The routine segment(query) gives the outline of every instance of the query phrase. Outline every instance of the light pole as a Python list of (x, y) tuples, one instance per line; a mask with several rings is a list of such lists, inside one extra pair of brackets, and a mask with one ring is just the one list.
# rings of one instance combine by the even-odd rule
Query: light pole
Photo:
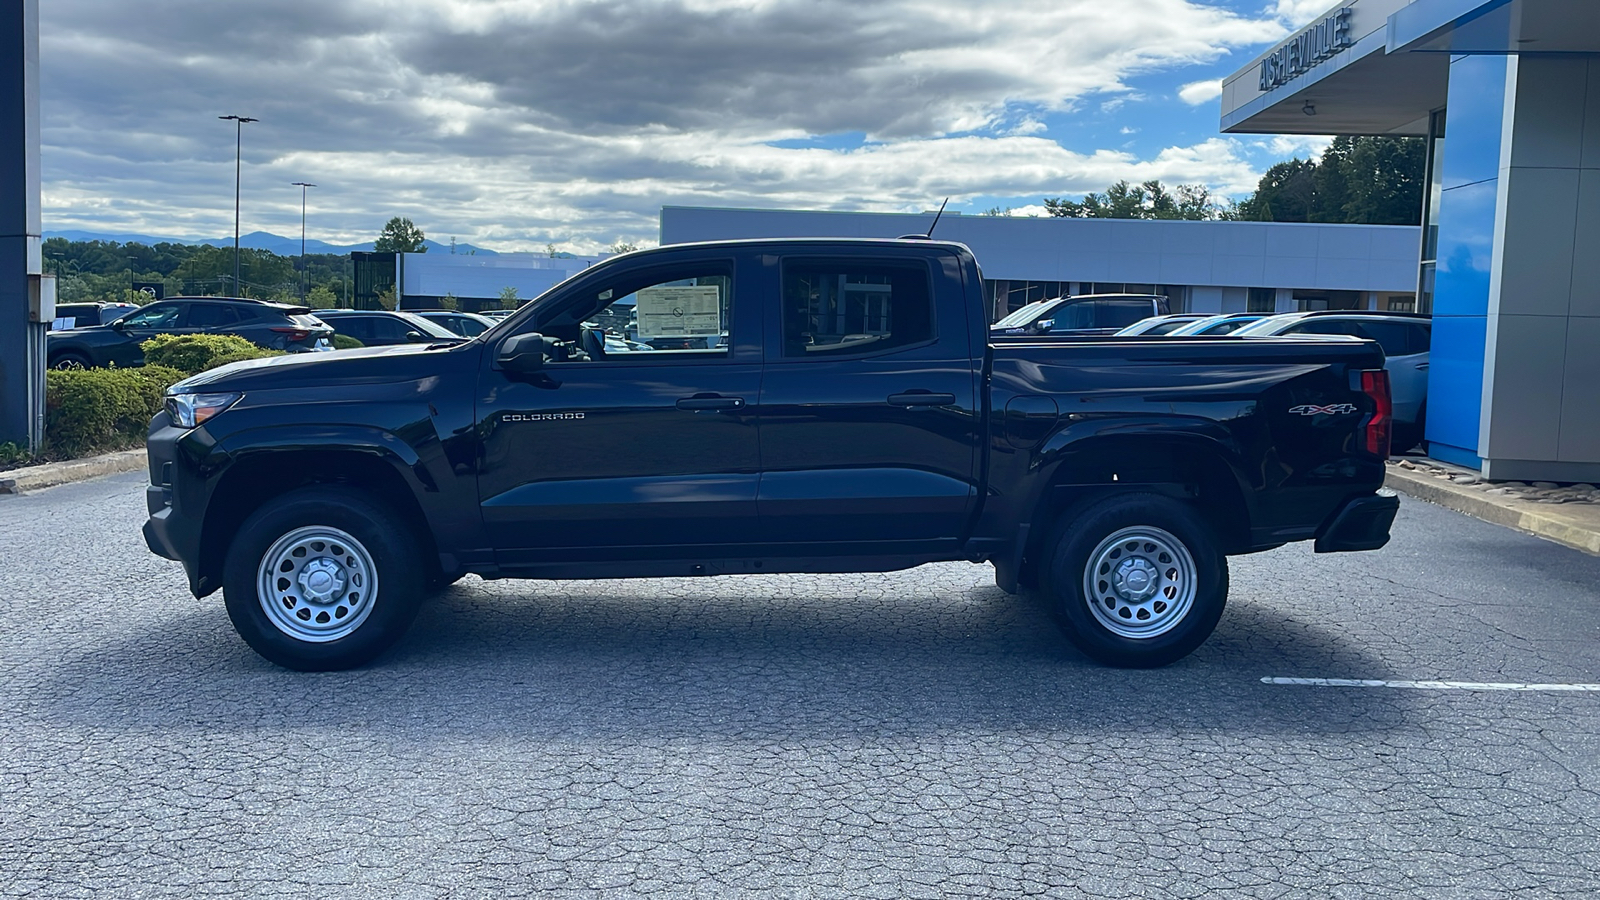
[(138, 258), (135, 256), (126, 256), (129, 263), (129, 289), (127, 302), (131, 304), (135, 302), (133, 296), (135, 292), (134, 287), (134, 276), (135, 278), (134, 265)]
[(235, 220), (234, 295), (240, 295), (240, 249), (239, 242), (240, 226), (240, 185), (242, 150), (242, 124), (260, 121), (255, 118), (234, 115), (218, 116), (222, 120), (232, 120), (236, 122), (236, 179)]
[(306, 297), (305, 286), (305, 270), (306, 212), (306, 193), (307, 189), (316, 187), (316, 184), (301, 182), (296, 182), (292, 185), (302, 187), (302, 224), (300, 266), (300, 296), (303, 301)]

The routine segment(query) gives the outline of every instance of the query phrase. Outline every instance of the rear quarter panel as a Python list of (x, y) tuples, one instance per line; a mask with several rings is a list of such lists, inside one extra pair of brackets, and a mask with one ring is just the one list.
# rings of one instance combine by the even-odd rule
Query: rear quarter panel
[[(1222, 337), (1179, 340), (1135, 336), (1025, 343), (1006, 342), (993, 348), (989, 495), (979, 532), (996, 535), (1035, 516), (1034, 507), (1051, 485), (1081, 482), (1086, 473), (1073, 471), (1073, 457), (1098, 442), (1125, 440), (1130, 447), (1161, 443), (1179, 453), (1212, 453), (1224, 460), (1240, 487), (1251, 522), (1250, 541), (1254, 548), (1309, 538), (1345, 498), (1373, 492), (1384, 480), (1384, 462), (1363, 452), (1359, 428), (1371, 411), (1371, 401), (1350, 386), (1350, 368), (1381, 368), (1383, 355), (1374, 343), (1349, 340), (1318, 341)], [(1052, 424), (1034, 423), (1034, 434), (1019, 440), (1004, 411), (1014, 398), (1052, 397), (1057, 413)]]

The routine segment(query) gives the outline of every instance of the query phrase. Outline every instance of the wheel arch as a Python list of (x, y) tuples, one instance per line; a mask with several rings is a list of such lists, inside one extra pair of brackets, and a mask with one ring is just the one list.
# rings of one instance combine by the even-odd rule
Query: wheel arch
[(237, 454), (219, 477), (210, 496), (202, 526), (197, 583), (213, 590), (221, 584), (223, 566), (232, 540), (246, 520), (267, 501), (297, 489), (323, 484), (339, 485), (360, 490), (378, 504), (394, 513), (413, 533), (425, 551), (430, 567), (437, 566), (438, 546), (426, 516), (406, 475), (413, 469), (386, 447), (343, 446), (334, 448), (265, 449)]
[(1102, 433), (1076, 440), (1052, 442), (1052, 471), (1032, 510), (1022, 573), (1023, 583), (1033, 583), (1042, 552), (1058, 526), (1090, 505), (1120, 493), (1155, 493), (1186, 503), (1206, 523), (1225, 555), (1249, 550), (1251, 513), (1246, 482), (1240, 469), (1238, 451), (1214, 434), (1173, 431), (1127, 431), (1115, 434)]

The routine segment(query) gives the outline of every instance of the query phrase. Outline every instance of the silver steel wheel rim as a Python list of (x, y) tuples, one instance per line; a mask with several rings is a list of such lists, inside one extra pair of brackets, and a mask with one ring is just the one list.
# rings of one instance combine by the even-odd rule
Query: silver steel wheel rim
[(258, 567), (258, 599), (269, 621), (282, 633), (297, 640), (314, 643), (334, 641), (352, 634), (370, 616), (378, 588), (376, 566), (363, 545), (349, 534), (328, 526), (306, 526), (289, 531), (266, 550)]
[(1134, 526), (1118, 530), (1102, 540), (1088, 557), (1084, 578), (1084, 596), (1097, 622), (1113, 634), (1130, 639), (1149, 639), (1165, 633), (1178, 625), (1192, 609), (1197, 589), (1197, 574), (1193, 557), (1179, 539), (1164, 530), (1150, 526)]

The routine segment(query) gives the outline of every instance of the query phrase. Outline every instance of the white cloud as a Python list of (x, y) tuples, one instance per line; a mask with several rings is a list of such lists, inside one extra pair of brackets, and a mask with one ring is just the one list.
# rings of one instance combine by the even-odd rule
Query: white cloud
[[(1222, 191), (1255, 184), (1242, 144), (1221, 138), (1143, 158), (1108, 149), (1076, 153), (1043, 136), (1043, 116), (1135, 100), (1130, 77), (1219, 59), (1230, 50), (1276, 39), (1284, 28), (1272, 15), (1242, 16), (1198, 0), (1150, 0), (1113, 6), (1098, 0), (1024, 0), (978, 5), (952, 0), (502, 0), (469, 3), (458, 0), (173, 0), (160, 4), (107, 4), (94, 0), (55, 0), (41, 6), (45, 225), (216, 236), (231, 229), (234, 133), (217, 115), (236, 112), (261, 118), (244, 132), (244, 228), (291, 232), (299, 223), (298, 179), (322, 184), (310, 196), (310, 234), (330, 240), (368, 240), (391, 214), (408, 214), (431, 233), (514, 249), (567, 241), (576, 249), (654, 237), (659, 206), (668, 203), (855, 209), (923, 208), (936, 198), (1060, 194), (1101, 189), (1118, 178), (1205, 182)], [(808, 137), (825, 146), (771, 146)]]
[(1336, 6), (1338, 0), (1276, 0), (1273, 11), (1277, 18), (1290, 28), (1299, 28), (1316, 21), (1317, 17)]
[(1188, 83), (1179, 88), (1178, 95), (1184, 102), (1192, 106), (1196, 106), (1218, 98), (1222, 92), (1222, 79), (1213, 79)]

